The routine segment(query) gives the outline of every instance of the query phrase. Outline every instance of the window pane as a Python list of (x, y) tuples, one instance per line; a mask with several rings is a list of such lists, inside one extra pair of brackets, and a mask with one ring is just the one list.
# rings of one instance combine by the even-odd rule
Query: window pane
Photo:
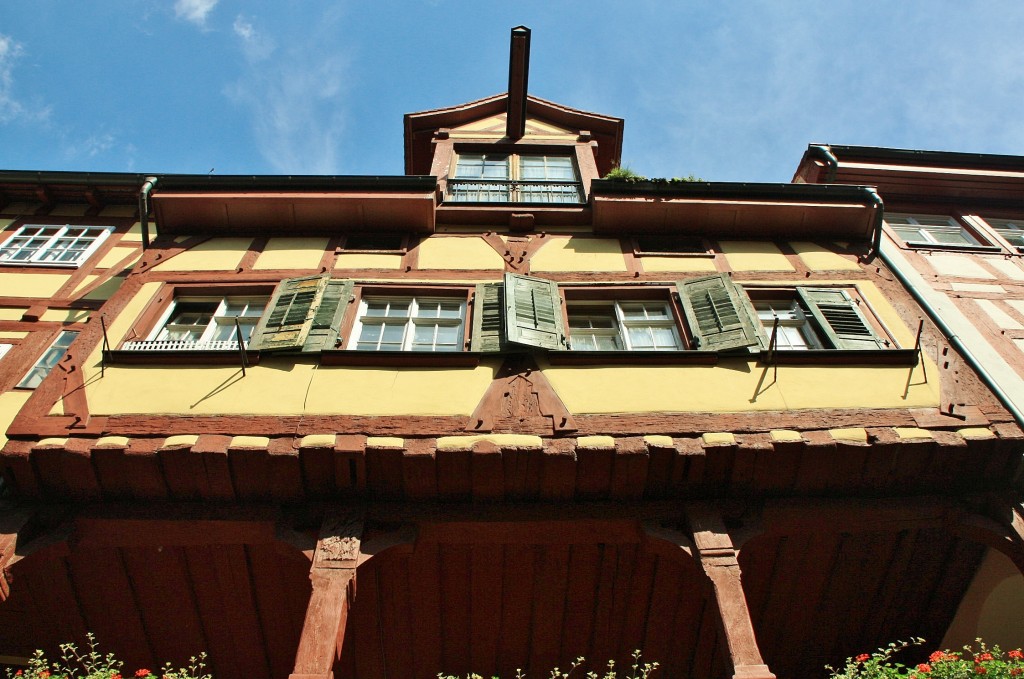
[(62, 331), (47, 350), (25, 376), (16, 386), (26, 388), (33, 388), (37, 387), (64, 355), (67, 349), (75, 339), (78, 333), (74, 331)]

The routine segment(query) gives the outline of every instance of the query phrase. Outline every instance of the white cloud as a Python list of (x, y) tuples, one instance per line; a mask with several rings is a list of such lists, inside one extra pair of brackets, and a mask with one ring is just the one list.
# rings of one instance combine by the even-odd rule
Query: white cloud
[(249, 62), (261, 61), (269, 57), (275, 49), (275, 45), (272, 39), (256, 29), (252, 23), (239, 14), (233, 24), (234, 33), (240, 38), (244, 54)]
[(0, 34), (0, 124), (20, 120), (32, 122), (46, 122), (50, 114), (50, 108), (44, 105), (27, 103), (16, 95), (15, 88), (14, 69), (16, 63), (24, 53), (23, 47), (9, 36)]
[[(248, 61), (248, 70), (239, 80), (225, 88), (224, 93), (237, 104), (248, 108), (254, 137), (260, 154), (276, 172), (291, 174), (337, 174), (339, 166), (338, 151), (345, 121), (345, 95), (349, 69), (348, 61), (337, 45), (339, 14), (335, 7), (315, 22), (317, 30), (300, 36), (281, 35), (279, 41), (288, 49), (276, 50), (274, 40), (255, 27), (253, 22), (240, 16), (234, 21), (234, 30), (242, 42), (242, 49)], [(267, 59), (273, 51), (274, 59)]]
[(176, 0), (174, 6), (175, 15), (180, 19), (184, 19), (205, 29), (207, 17), (217, 4), (219, 0)]

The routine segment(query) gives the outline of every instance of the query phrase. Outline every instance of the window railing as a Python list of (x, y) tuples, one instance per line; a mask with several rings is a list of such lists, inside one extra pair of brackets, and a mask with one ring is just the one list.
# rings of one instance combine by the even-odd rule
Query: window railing
[(579, 204), (585, 202), (581, 183), (568, 181), (449, 179), (447, 186), (447, 200), (454, 202), (525, 203)]
[(128, 351), (211, 351), (238, 350), (239, 346), (236, 340), (223, 340), (203, 342), (197, 342), (189, 340), (152, 340), (150, 341), (131, 341), (124, 344), (121, 349)]

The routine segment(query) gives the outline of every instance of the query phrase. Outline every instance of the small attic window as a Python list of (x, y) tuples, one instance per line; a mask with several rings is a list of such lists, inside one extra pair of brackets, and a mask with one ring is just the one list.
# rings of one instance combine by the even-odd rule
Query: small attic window
[(456, 157), (447, 190), (447, 200), (455, 202), (488, 203), (535, 203), (578, 204), (584, 202), (582, 187), (573, 156), (569, 154), (524, 154), (460, 152)]
[(341, 247), (342, 252), (353, 253), (393, 253), (404, 254), (407, 249), (407, 237), (401, 234), (351, 234), (344, 237)]

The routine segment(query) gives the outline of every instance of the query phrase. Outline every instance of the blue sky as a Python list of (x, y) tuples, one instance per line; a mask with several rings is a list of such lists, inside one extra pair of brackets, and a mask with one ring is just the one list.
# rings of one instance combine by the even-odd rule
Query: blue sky
[(506, 88), (509, 28), (522, 23), (533, 28), (530, 93), (565, 105), (626, 118), (623, 163), (648, 176), (698, 175), (713, 181), (788, 181), (807, 143), (820, 142), (1024, 155), (1024, 1), (947, 2), (935, 0), (647, 2), (636, 0), (569, 2), (520, 0), (514, 3), (411, 0), (403, 2), (188, 0), (0, 1), (0, 169), (247, 174), (402, 174), (402, 114), (456, 104), (502, 92)]

